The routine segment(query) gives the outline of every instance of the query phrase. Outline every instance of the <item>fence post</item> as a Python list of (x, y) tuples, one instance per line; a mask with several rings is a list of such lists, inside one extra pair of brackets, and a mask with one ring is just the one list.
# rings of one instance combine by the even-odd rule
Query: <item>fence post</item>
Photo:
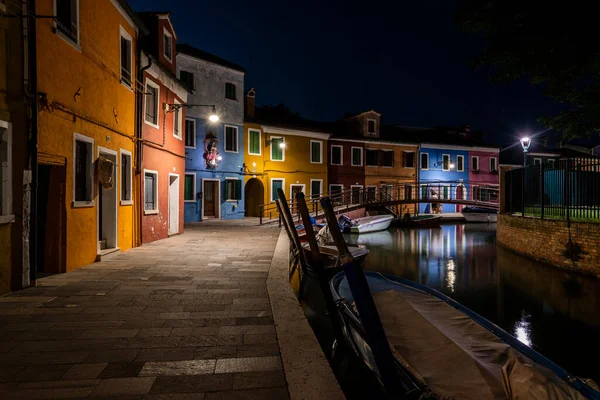
[(523, 167), (522, 180), (521, 197), (522, 197), (521, 201), (522, 213), (522, 217), (524, 217), (525, 209), (525, 179), (526, 171), (527, 167)]
[(545, 194), (544, 187), (545, 183), (544, 170), (544, 165), (542, 162), (540, 165), (540, 191), (539, 196), (540, 194), (541, 212), (541, 219), (544, 219), (544, 215), (545, 213), (544, 209), (545, 205), (545, 200), (544, 198)]
[(567, 223), (570, 224), (570, 190), (569, 186), (570, 182), (570, 159), (566, 159), (565, 181), (565, 197), (566, 211), (566, 215)]
[(260, 208), (259, 215), (259, 225), (262, 225), (263, 214), (263, 210), (264, 209)]

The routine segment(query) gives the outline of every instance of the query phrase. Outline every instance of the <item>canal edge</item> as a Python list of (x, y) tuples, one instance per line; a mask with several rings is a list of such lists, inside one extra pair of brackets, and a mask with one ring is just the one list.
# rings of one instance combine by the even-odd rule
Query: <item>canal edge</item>
[(291, 400), (319, 398), (336, 399), (346, 399), (318, 342), (289, 283), (289, 241), (282, 228), (279, 235), (267, 279), (267, 288), (275, 325), (277, 338), (286, 381)]

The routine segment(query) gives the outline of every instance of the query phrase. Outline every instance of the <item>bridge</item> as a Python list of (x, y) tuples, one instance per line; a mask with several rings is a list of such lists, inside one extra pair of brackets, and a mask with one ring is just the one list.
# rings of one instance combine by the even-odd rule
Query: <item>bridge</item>
[[(466, 206), (478, 206), (490, 208), (495, 210), (499, 210), (499, 185), (453, 181), (421, 181), (417, 182), (394, 184), (382, 184), (378, 186), (355, 187), (342, 191), (336, 191), (318, 196), (306, 196), (306, 202), (312, 217), (319, 218), (324, 215), (320, 209), (320, 200), (325, 197), (331, 197), (336, 213), (344, 213), (363, 208), (370, 210), (381, 210), (400, 218), (406, 212), (413, 214), (418, 213), (418, 204), (432, 204), (431, 210), (440, 209), (435, 205), (444, 204), (452, 204)], [(261, 225), (264, 219), (279, 218), (275, 203), (259, 205)], [(288, 198), (288, 204), (293, 215), (299, 213), (294, 198)]]

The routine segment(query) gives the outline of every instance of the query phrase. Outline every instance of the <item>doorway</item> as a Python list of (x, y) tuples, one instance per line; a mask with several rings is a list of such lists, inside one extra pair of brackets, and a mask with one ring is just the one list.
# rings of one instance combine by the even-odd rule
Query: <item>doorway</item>
[[(99, 147), (98, 154), (113, 163), (111, 186), (103, 186), (100, 182), (98, 185), (98, 197), (99, 201), (98, 210), (98, 253), (103, 255), (118, 249), (117, 230), (117, 175), (116, 173), (118, 164), (117, 161), (117, 152), (115, 151)], [(99, 170), (99, 174), (103, 173)], [(97, 163), (101, 162), (99, 159)]]
[(245, 188), (245, 206), (246, 216), (255, 217), (260, 217), (260, 205), (264, 203), (264, 185), (260, 180), (256, 178), (252, 178), (246, 183)]
[(179, 233), (179, 192), (180, 194), (179, 185), (179, 175), (175, 174), (169, 174), (168, 206), (169, 214), (169, 223), (168, 234), (170, 235)]
[(66, 272), (66, 167), (62, 165), (40, 165), (38, 167), (38, 222), (39, 226), (38, 235), (36, 279), (52, 274)]
[(220, 181), (215, 179), (203, 179), (203, 193), (202, 214), (202, 218), (219, 218), (220, 212), (219, 208), (220, 200)]

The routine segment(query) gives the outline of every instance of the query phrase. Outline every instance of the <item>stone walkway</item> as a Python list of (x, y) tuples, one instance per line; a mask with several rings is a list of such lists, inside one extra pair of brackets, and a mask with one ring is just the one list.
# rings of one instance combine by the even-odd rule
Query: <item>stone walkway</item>
[(143, 246), (75, 271), (38, 280), (38, 286), (0, 298), (0, 398), (54, 398), (193, 399), (285, 399), (289, 398), (266, 286), (266, 280), (279, 232), (276, 226), (258, 226), (257, 221), (247, 219), (242, 221), (216, 221), (187, 226), (184, 234)]

